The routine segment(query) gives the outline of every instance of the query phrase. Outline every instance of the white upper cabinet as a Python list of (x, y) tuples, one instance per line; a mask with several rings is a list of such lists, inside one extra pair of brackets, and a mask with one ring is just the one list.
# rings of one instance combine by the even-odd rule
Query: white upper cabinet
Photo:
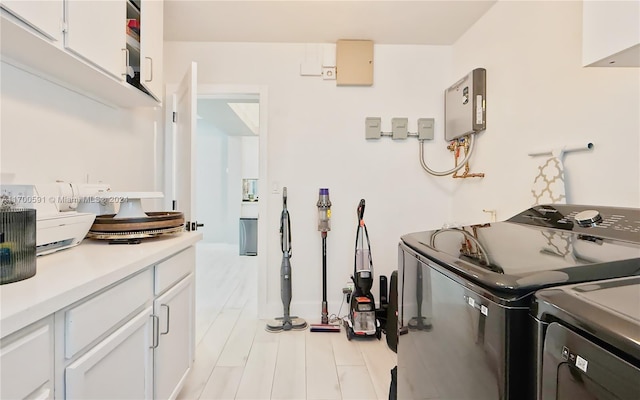
[(62, 42), (63, 24), (63, 0), (40, 0), (36, 1), (14, 0), (1, 0), (0, 5), (8, 12), (39, 32), (46, 37), (60, 46)]
[(162, 98), (163, 74), (163, 2), (156, 0), (142, 0), (141, 5), (141, 28), (140, 39), (141, 43), (140, 68), (140, 83), (146, 88), (148, 92), (158, 100)]
[[(121, 107), (155, 107), (160, 105), (162, 89), (162, 49), (163, 45), (162, 28), (163, 1), (157, 0), (143, 1), (148, 16), (138, 0), (0, 0), (0, 36), (11, 39), (0, 42), (0, 52), (2, 61), (61, 85), (107, 105)], [(139, 40), (131, 41), (127, 29), (130, 13), (145, 26), (138, 39), (142, 39), (142, 47)]]
[(583, 66), (589, 66), (600, 67), (604, 66), (617, 67), (640, 67), (640, 0), (634, 0), (630, 1), (583, 1)]
[(126, 61), (127, 57), (126, 44), (126, 3), (122, 1), (98, 1), (66, 0), (65, 4), (66, 12), (66, 24), (65, 47), (73, 52), (98, 66), (118, 79), (123, 79), (126, 75)]

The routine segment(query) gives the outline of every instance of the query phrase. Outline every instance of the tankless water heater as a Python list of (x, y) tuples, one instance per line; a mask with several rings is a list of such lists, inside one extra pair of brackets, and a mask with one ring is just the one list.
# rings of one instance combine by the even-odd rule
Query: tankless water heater
[(486, 70), (483, 68), (476, 68), (445, 91), (445, 139), (449, 141), (485, 130), (486, 126)]

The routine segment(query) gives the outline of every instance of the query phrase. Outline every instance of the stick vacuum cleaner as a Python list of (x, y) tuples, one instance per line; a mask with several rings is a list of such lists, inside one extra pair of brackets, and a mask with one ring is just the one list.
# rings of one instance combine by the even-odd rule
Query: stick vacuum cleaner
[(354, 283), (354, 290), (350, 300), (350, 310), (349, 315), (344, 323), (348, 340), (357, 337), (375, 336), (377, 339), (381, 339), (381, 329), (379, 321), (376, 317), (375, 302), (371, 289), (373, 284), (373, 268), (370, 244), (367, 229), (363, 219), (365, 207), (365, 200), (361, 199), (357, 209), (358, 224), (357, 228), (355, 250), (354, 275), (352, 279)]
[(318, 211), (318, 229), (321, 233), (322, 241), (322, 288), (323, 292), (321, 322), (320, 324), (311, 324), (310, 330), (313, 332), (340, 332), (340, 325), (329, 324), (327, 299), (326, 258), (326, 244), (327, 232), (330, 231), (331, 203), (329, 196), (329, 188), (321, 188), (319, 191), (319, 198), (317, 203)]
[(280, 231), (281, 247), (283, 254), (281, 266), (281, 297), (284, 309), (284, 315), (268, 322), (265, 329), (270, 332), (276, 332), (294, 330), (304, 330), (308, 326), (305, 320), (294, 316), (290, 316), (290, 305), (292, 297), (291, 270), (290, 259), (292, 255), (290, 221), (289, 214), (287, 208), (287, 188), (283, 187), (283, 209), (281, 214), (280, 227)]

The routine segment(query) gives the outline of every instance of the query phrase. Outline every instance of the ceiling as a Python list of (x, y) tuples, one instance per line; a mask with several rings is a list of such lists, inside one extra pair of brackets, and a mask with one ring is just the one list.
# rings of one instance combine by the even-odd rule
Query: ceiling
[[(383, 44), (451, 45), (479, 19), (496, 1), (475, 0), (465, 1), (452, 0), (430, 1), (331, 1), (327, 0), (307, 1), (264, 0), (252, 1), (239, 0), (229, 1), (207, 0), (164, 0), (164, 41), (242, 42), (319, 43), (334, 43), (341, 39), (364, 39)], [(249, 127), (227, 103), (238, 101), (218, 98), (198, 101), (198, 114), (201, 119), (230, 135), (254, 135)]]
[(334, 43), (340, 39), (358, 39), (371, 40), (378, 44), (406, 44), (451, 45), (481, 17), (496, 1), (473, 0), (469, 1), (447, 0), (435, 1), (330, 1), (326, 0), (310, 1), (249, 1), (241, 0), (229, 1), (207, 0), (164, 0), (164, 41), (262, 42), (305, 43)]
[(222, 95), (215, 98), (199, 98), (197, 104), (197, 113), (199, 122), (203, 122), (230, 136), (253, 136), (258, 134), (259, 116), (259, 102), (256, 95), (251, 98), (226, 97)]

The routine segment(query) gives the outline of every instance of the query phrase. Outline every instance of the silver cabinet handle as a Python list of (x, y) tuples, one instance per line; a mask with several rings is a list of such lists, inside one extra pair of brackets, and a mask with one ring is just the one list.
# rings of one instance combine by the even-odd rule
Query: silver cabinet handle
[(154, 349), (158, 347), (159, 343), (159, 317), (153, 314), (150, 317), (152, 318), (153, 324), (153, 333), (152, 346), (149, 347), (153, 349)]
[(147, 80), (146, 78), (145, 81), (145, 82), (149, 82), (153, 81), (153, 61), (151, 57), (144, 57), (150, 61), (150, 65), (149, 72), (150, 70), (149, 76), (151, 77)]
[(161, 304), (161, 307), (166, 307), (167, 313), (167, 318), (166, 329), (164, 332), (160, 332), (161, 335), (165, 335), (169, 333), (170, 331), (170, 309), (169, 305), (165, 304)]

